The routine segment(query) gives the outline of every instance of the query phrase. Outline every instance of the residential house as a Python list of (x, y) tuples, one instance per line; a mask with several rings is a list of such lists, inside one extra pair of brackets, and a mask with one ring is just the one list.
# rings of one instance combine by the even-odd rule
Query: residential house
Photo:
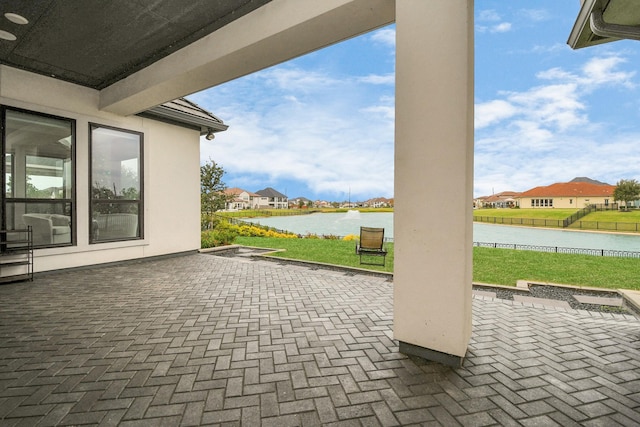
[(614, 205), (613, 194), (615, 186), (584, 178), (577, 178), (569, 182), (536, 187), (521, 193), (518, 197), (520, 207), (525, 208), (575, 208), (580, 209), (592, 205), (603, 205), (605, 206)]
[(390, 203), (389, 199), (381, 197), (377, 197), (379, 198), (374, 198), (369, 200), (365, 203), (370, 207), (376, 208), (389, 207), (391, 206)]
[(476, 198), (475, 202), (477, 208), (513, 208), (519, 206), (518, 201), (518, 197), (520, 193), (512, 191), (504, 191), (493, 195)]
[(234, 187), (232, 188), (227, 188), (224, 192), (225, 194), (234, 196), (234, 198), (226, 203), (225, 210), (237, 210), (257, 208), (262, 205), (264, 199), (260, 195), (242, 189), (240, 188)]
[(295, 197), (297, 198), (289, 199), (289, 207), (292, 208), (308, 207), (312, 202), (310, 199), (303, 197)]
[(260, 207), (267, 207), (273, 209), (287, 209), (289, 206), (287, 196), (281, 193), (270, 187), (255, 192), (262, 197), (262, 202), (266, 201), (266, 206), (262, 205)]

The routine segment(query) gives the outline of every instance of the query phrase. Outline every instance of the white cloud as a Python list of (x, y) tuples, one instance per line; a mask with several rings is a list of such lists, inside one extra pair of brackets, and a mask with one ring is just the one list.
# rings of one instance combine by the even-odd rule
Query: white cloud
[[(212, 158), (223, 167), (233, 182), (226, 182), (231, 186), (247, 186), (246, 190), (255, 191), (280, 180), (294, 180), (305, 184), (313, 193), (332, 193), (339, 200), (350, 188), (353, 197), (393, 196), (393, 144), (394, 120), (393, 85), (388, 88), (389, 95), (371, 97), (370, 83), (383, 84), (391, 77), (381, 76), (336, 80), (320, 71), (306, 72), (287, 65), (257, 73), (252, 77), (227, 84), (225, 89), (215, 89), (198, 94), (194, 101), (215, 111), (231, 127), (228, 131), (219, 134), (213, 142), (202, 143), (202, 159)], [(270, 90), (260, 95), (265, 97), (264, 106), (253, 102), (246, 103), (236, 96), (254, 89), (254, 95), (266, 87)], [(218, 109), (214, 105), (227, 105), (226, 109)]]
[(391, 73), (384, 75), (370, 75), (359, 78), (358, 80), (365, 83), (385, 85), (391, 85), (395, 84), (395, 74)]
[(541, 9), (524, 9), (519, 12), (528, 20), (536, 22), (543, 21), (550, 19), (550, 14), (547, 10)]
[(493, 100), (491, 101), (475, 105), (475, 128), (478, 129), (486, 127), (494, 123), (513, 116), (517, 110), (512, 104), (504, 100)]
[(478, 13), (477, 16), (476, 20), (479, 21), (500, 21), (501, 19), (500, 15), (494, 10), (492, 9), (486, 9), (488, 10), (483, 10)]
[(512, 26), (511, 23), (505, 22), (499, 24), (497, 25), (489, 27), (489, 31), (493, 33), (502, 33), (510, 31)]
[(396, 39), (396, 34), (395, 29), (386, 28), (375, 31), (370, 35), (370, 39), (375, 42), (388, 46), (395, 47)]
[[(594, 122), (589, 113), (594, 92), (604, 87), (614, 87), (633, 90), (636, 86), (633, 80), (635, 72), (620, 70), (625, 61), (621, 56), (593, 57), (572, 71), (556, 67), (535, 74), (542, 84), (522, 91), (502, 91), (496, 99), (485, 101), (476, 105), (475, 195), (484, 195), (507, 190), (524, 191), (532, 185), (546, 185), (556, 182), (565, 182), (577, 176), (587, 176), (607, 182), (614, 183), (622, 177), (638, 176), (636, 165), (640, 162), (640, 153), (637, 149), (638, 133), (622, 133), (612, 129), (610, 124)], [(624, 161), (620, 160), (620, 154), (624, 152)]]
[(609, 56), (602, 58), (594, 58), (586, 63), (582, 70), (584, 74), (584, 84), (598, 85), (609, 84), (620, 84), (630, 89), (635, 86), (631, 79), (635, 76), (635, 72), (631, 72), (615, 71), (616, 67), (626, 62), (626, 60), (618, 56)]
[(533, 53), (541, 53), (545, 54), (552, 53), (556, 53), (564, 51), (569, 51), (570, 48), (565, 43), (561, 43), (557, 42), (559, 43), (554, 43), (550, 45), (535, 45), (530, 51)]

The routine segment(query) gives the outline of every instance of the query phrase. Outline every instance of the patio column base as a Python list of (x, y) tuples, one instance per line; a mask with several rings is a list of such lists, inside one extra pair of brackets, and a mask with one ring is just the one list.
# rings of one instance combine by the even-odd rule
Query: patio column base
[(464, 361), (464, 357), (449, 354), (430, 349), (401, 341), (399, 343), (399, 351), (405, 354), (419, 357), (429, 361), (436, 362), (454, 368), (458, 368), (462, 367)]

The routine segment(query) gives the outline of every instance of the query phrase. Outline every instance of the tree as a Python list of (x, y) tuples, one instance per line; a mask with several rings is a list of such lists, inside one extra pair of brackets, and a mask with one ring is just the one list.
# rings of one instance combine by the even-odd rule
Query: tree
[(209, 162), (205, 163), (200, 169), (201, 183), (201, 213), (209, 213), (224, 209), (227, 202), (233, 200), (234, 196), (225, 194), (226, 186), (222, 180), (222, 178), (225, 172), (223, 168), (215, 163), (213, 160), (209, 159)]
[(621, 201), (625, 202), (624, 209), (627, 210), (629, 202), (631, 202), (640, 199), (640, 183), (634, 179), (627, 180), (621, 179), (617, 184), (614, 190), (613, 196), (615, 201)]

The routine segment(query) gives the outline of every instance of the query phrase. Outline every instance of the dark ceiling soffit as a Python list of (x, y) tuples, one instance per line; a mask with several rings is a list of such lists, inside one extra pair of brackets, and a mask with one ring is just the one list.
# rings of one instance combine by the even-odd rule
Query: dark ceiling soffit
[(99, 85), (96, 89), (101, 90), (137, 72), (166, 57), (225, 26), (242, 16), (251, 12), (263, 6), (272, 0), (249, 0), (249, 2), (244, 4), (240, 8), (210, 24), (209, 26), (198, 30), (190, 35), (189, 37), (165, 47), (127, 70), (123, 73), (115, 76)]
[[(202, 12), (202, 8), (215, 9), (220, 6), (226, 13), (215, 16), (205, 25), (199, 28), (192, 28), (191, 32), (183, 34), (177, 39), (160, 34), (157, 44), (150, 40), (139, 40), (149, 46), (139, 48), (137, 53), (130, 53), (126, 57), (114, 59), (106, 55), (103, 60), (111, 61), (105, 72), (83, 74), (84, 71), (68, 68), (64, 63), (82, 54), (82, 49), (99, 48), (99, 43), (117, 43), (118, 39), (101, 40), (101, 34), (91, 34), (90, 39), (82, 38), (71, 38), (70, 44), (61, 46), (57, 58), (50, 61), (37, 56), (31, 56), (14, 52), (15, 47), (0, 46), (0, 64), (69, 82), (94, 89), (101, 90), (135, 73), (220, 29), (241, 17), (258, 9), (272, 0), (215, 0), (193, 0), (193, 11), (185, 11), (184, 19), (189, 18), (189, 13), (197, 14)], [(37, 54), (38, 38), (56, 40), (59, 35), (47, 31), (47, 27), (37, 19), (37, 13), (46, 14), (49, 8), (58, 4), (70, 13), (75, 10), (76, 14), (93, 14), (91, 5), (105, 0), (80, 1), (64, 0), (40, 0), (31, 2), (22, 0), (0, 0), (0, 18), (5, 11), (23, 12), (28, 18), (30, 10), (34, 13), (35, 19), (22, 29), (23, 33), (18, 35), (18, 43), (28, 42), (25, 48), (34, 49)], [(113, 27), (113, 31), (117, 30), (120, 38), (127, 37), (126, 23), (119, 26), (118, 16), (105, 17), (105, 22)], [(161, 0), (154, 2), (138, 2), (143, 4), (165, 3), (181, 4), (182, 0)], [(57, 23), (64, 26), (64, 17)], [(100, 63), (91, 63), (99, 70)], [(96, 55), (96, 61), (100, 61), (100, 55)], [(131, 0), (119, 0), (125, 2)]]
[(228, 129), (228, 125), (226, 125), (221, 121), (217, 121), (213, 119), (207, 119), (202, 117), (198, 117), (188, 113), (177, 111), (174, 109), (161, 105), (137, 114), (138, 116), (152, 119), (175, 125), (177, 125), (200, 131), (200, 135), (206, 135), (210, 128), (215, 133), (224, 131)]

